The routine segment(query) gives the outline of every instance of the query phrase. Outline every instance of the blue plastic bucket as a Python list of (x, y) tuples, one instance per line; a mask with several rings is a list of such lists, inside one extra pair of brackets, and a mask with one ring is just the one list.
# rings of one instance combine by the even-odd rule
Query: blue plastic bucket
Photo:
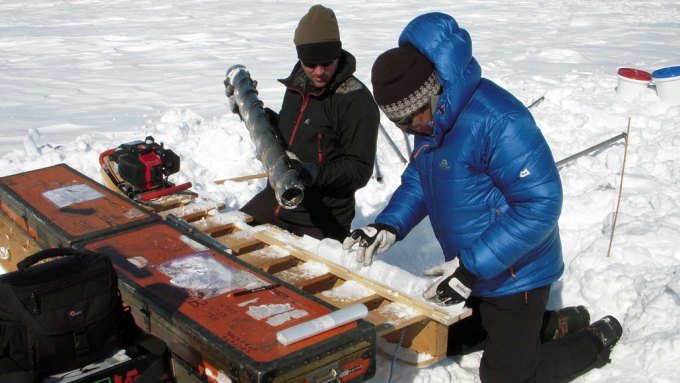
[(652, 76), (656, 89), (656, 91), (661, 100), (672, 105), (680, 105), (680, 66), (674, 66), (659, 69), (653, 72)]

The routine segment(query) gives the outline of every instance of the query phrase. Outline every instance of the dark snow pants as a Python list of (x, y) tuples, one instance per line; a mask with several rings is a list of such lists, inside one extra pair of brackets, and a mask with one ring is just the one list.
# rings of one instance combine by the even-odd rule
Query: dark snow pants
[(448, 355), (463, 354), (484, 349), (480, 366), (480, 378), (483, 383), (538, 382), (563, 382), (568, 381), (591, 369), (597, 364), (600, 347), (597, 339), (590, 332), (582, 331), (545, 343), (541, 343), (541, 334), (550, 286), (545, 286), (527, 292), (496, 298), (471, 297), (466, 304), (472, 309), (472, 316), (452, 325), (450, 331)]
[(272, 189), (268, 187), (254, 196), (251, 200), (246, 203), (240, 210), (254, 218), (253, 225), (268, 223), (275, 225), (298, 236), (306, 235), (320, 240), (326, 238), (331, 238), (342, 242), (349, 233), (349, 227), (343, 227), (336, 221), (329, 219), (319, 223), (315, 226), (310, 226), (295, 224), (285, 221), (280, 218), (275, 214), (276, 204)]

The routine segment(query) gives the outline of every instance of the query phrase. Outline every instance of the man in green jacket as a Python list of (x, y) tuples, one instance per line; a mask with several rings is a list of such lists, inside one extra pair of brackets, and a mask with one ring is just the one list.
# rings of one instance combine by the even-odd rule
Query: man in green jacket
[(268, 109), (268, 114), (276, 136), (281, 140), (291, 159), (300, 169), (300, 180), (305, 184), (303, 203), (292, 209), (285, 209), (277, 203), (273, 188), (269, 185), (240, 209), (252, 216), (257, 223), (272, 223), (297, 235), (307, 235), (317, 238), (331, 238), (341, 241), (348, 235), (355, 212), (355, 192), (366, 185), (373, 172), (380, 115), (371, 93), (353, 74), (356, 68), (355, 57), (342, 48), (337, 20), (333, 10), (316, 4), (302, 17), (295, 31), (294, 40), (299, 60), (288, 77), (279, 81), (287, 87), (279, 114)]

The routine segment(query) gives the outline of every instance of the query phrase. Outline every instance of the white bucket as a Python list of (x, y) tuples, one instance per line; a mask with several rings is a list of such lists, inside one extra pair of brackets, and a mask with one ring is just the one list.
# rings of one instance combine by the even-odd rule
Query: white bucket
[(680, 105), (680, 66), (670, 67), (660, 69), (653, 72), (652, 74), (656, 88), (656, 92), (660, 99), (666, 103), (673, 105)]
[(627, 100), (631, 100), (640, 95), (640, 93), (646, 90), (651, 82), (652, 76), (650, 73), (638, 69), (630, 68), (621, 68), (617, 71), (618, 76), (617, 95), (622, 98)]

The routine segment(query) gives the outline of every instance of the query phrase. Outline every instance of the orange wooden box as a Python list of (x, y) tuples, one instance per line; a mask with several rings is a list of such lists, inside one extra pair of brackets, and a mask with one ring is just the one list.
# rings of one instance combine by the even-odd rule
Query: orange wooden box
[[(326, 314), (334, 310), (332, 306), (249, 265), (226, 252), (212, 246), (210, 240), (163, 221), (102, 238), (81, 243), (76, 246), (107, 254), (111, 257), (118, 271), (121, 291), (125, 302), (132, 307), (137, 324), (165, 341), (174, 353), (198, 371), (212, 368), (225, 374), (234, 382), (307, 382), (322, 381), (325, 376), (338, 375), (341, 382), (360, 382), (373, 376), (375, 371), (375, 331), (372, 325), (364, 321), (353, 322), (305, 340), (285, 346), (277, 342), (276, 333), (281, 330)], [(189, 290), (173, 285), (170, 277), (159, 270), (159, 266), (170, 260), (198, 254), (208, 255), (230, 270), (245, 271), (269, 284), (280, 283), (280, 287), (241, 296), (222, 294), (201, 301)], [(250, 309), (269, 305), (289, 305), (291, 310), (308, 313), (301, 318), (269, 323), (273, 316), (258, 319), (248, 314)]]
[(65, 164), (57, 165), (7, 176), (0, 178), (0, 209), (42, 247), (70, 246), (77, 242), (102, 236), (109, 233), (121, 231), (148, 223), (161, 220), (160, 216), (147, 210), (133, 201), (109, 189)]
[[(275, 336), (278, 331), (329, 313), (336, 308), (230, 255), (228, 250), (203, 233), (188, 230), (180, 224), (172, 225), (133, 201), (114, 192), (66, 165), (61, 164), (0, 178), (0, 214), (5, 214), (42, 247), (68, 246), (102, 252), (111, 257), (118, 272), (120, 289), (125, 303), (132, 307), (137, 325), (160, 338), (169, 345), (176, 363), (200, 376), (203, 381), (225, 381), (224, 375), (233, 382), (295, 382), (306, 383), (325, 381), (360, 382), (372, 377), (375, 372), (376, 338), (374, 326), (366, 321), (357, 321), (287, 346), (278, 343)], [(219, 295), (200, 301), (187, 290), (173, 285), (169, 276), (159, 271), (158, 266), (172, 259), (198, 253), (208, 255), (225, 267), (255, 276), (267, 283), (279, 283), (281, 287), (241, 296)], [(248, 314), (252, 306), (287, 305), (306, 314), (298, 318), (269, 322), (269, 317), (257, 319)]]

